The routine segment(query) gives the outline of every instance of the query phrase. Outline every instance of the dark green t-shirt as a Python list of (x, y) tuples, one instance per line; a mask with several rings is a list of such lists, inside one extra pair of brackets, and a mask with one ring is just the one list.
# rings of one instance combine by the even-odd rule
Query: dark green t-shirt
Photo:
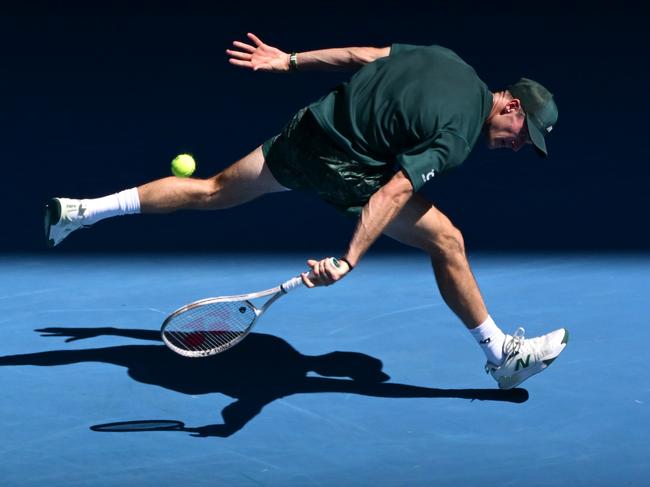
[(437, 174), (461, 164), (466, 158), (475, 144), (492, 107), (492, 94), (473, 69), (452, 51), (440, 46), (419, 46), (393, 44), (388, 57), (380, 58), (357, 71), (350, 80), (310, 106), (311, 111), (320, 125), (337, 144), (362, 163), (376, 166), (387, 165), (404, 168), (416, 191)]

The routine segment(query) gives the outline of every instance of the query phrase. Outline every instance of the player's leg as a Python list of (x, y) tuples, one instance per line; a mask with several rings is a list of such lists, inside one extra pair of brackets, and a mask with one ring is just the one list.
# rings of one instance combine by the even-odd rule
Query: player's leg
[(568, 341), (568, 330), (560, 329), (540, 337), (523, 339), (523, 329), (519, 328), (512, 336), (503, 333), (489, 315), (467, 259), (462, 235), (444, 214), (419, 195), (414, 195), (397, 217), (384, 232), (398, 241), (423, 250), (430, 255), (439, 289), (444, 300), (468, 328), (485, 353), (487, 359), (486, 370), (490, 372), (503, 390), (515, 387), (528, 378), (549, 366), (562, 351)]
[(140, 202), (140, 212), (145, 213), (165, 213), (181, 209), (222, 209), (236, 206), (254, 199), (264, 194), (283, 191), (287, 189), (277, 182), (266, 165), (262, 149), (259, 147), (252, 152), (229, 167), (210, 178), (204, 179), (168, 177), (148, 183), (137, 188)]
[(139, 213), (166, 213), (181, 209), (216, 209), (233, 207), (256, 198), (264, 194), (286, 190), (275, 179), (267, 167), (262, 149), (258, 147), (254, 151), (213, 177), (205, 179), (168, 177), (134, 188), (100, 198), (90, 199), (81, 199), (55, 198), (48, 203), (45, 216), (45, 229), (47, 242), (51, 246), (57, 245), (74, 230), (91, 225), (108, 217)]
[(422, 197), (416, 193), (385, 231), (387, 235), (403, 243), (420, 249), (428, 253), (431, 258), (437, 283), (442, 296), (447, 304), (469, 329), (474, 328), (485, 321), (488, 316), (487, 310), (466, 256), (462, 234), (445, 215)]

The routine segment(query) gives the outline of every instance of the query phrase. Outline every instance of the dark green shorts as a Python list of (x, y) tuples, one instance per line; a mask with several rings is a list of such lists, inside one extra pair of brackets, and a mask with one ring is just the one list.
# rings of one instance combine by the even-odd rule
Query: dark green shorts
[(279, 134), (266, 141), (262, 147), (265, 160), (271, 172), (278, 182), (287, 188), (314, 191), (325, 201), (347, 214), (358, 215), (371, 196), (392, 177), (392, 173), (385, 167), (370, 166), (357, 161), (347, 153), (337, 147), (318, 124), (313, 115), (306, 107), (297, 112)]

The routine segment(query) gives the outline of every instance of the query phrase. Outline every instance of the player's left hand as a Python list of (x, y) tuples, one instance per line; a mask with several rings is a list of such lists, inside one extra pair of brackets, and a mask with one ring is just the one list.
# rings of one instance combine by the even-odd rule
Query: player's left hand
[(345, 261), (336, 259), (332, 257), (330, 257), (320, 260), (309, 259), (307, 263), (311, 269), (310, 273), (303, 273), (302, 276), (303, 281), (307, 287), (312, 288), (318, 286), (328, 286), (335, 283), (349, 273), (351, 269)]
[(229, 57), (229, 62), (234, 65), (256, 71), (285, 72), (289, 71), (289, 54), (274, 47), (266, 44), (254, 34), (248, 32), (247, 36), (254, 45), (234, 40), (233, 45), (238, 49), (227, 49), (226, 52)]
[(36, 332), (40, 332), (42, 337), (69, 337), (64, 341), (67, 343), (79, 340), (114, 334), (115, 330), (109, 327), (91, 328), (74, 328), (52, 327), (46, 327), (48, 328), (35, 329)]

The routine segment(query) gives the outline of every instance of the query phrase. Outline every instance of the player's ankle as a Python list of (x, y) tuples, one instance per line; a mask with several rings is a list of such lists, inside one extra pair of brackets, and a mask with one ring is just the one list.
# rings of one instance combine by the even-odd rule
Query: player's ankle
[(106, 218), (136, 213), (140, 213), (140, 203), (137, 188), (133, 188), (100, 198), (92, 199), (85, 199), (80, 202), (85, 209), (85, 214), (80, 214), (79, 218), (84, 225), (90, 225)]
[(500, 329), (489, 315), (487, 319), (475, 328), (469, 330), (485, 354), (488, 362), (499, 366), (504, 360), (503, 351), (503, 344), (505, 340), (505, 335)]

